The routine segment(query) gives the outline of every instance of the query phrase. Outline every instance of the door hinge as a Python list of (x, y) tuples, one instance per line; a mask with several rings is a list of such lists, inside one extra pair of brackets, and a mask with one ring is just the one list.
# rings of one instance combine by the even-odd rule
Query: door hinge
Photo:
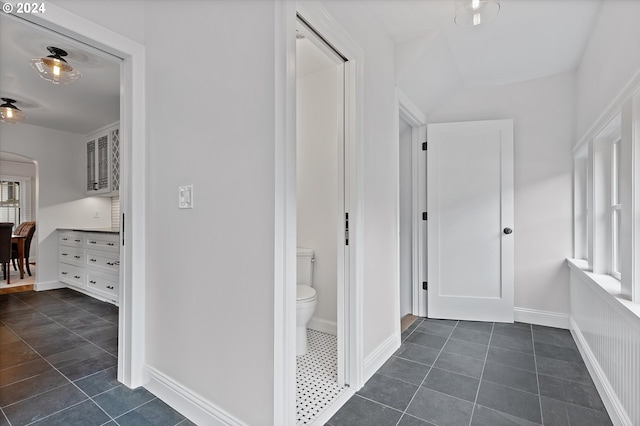
[(423, 291), (424, 290), (428, 290), (428, 282), (424, 281), (422, 284)]
[(425, 151), (427, 150), (427, 142), (423, 142), (422, 145), (422, 150)]
[(345, 245), (349, 245), (349, 215), (347, 211), (345, 214)]
[(427, 212), (423, 212), (422, 215), (422, 220), (426, 220), (425, 221), (429, 219), (427, 219), (428, 215)]

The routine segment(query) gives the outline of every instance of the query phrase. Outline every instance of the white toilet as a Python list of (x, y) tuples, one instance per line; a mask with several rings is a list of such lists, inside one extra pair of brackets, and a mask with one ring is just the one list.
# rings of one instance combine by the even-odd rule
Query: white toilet
[(313, 250), (304, 248), (297, 248), (297, 280), (296, 303), (296, 355), (299, 356), (307, 353), (308, 344), (307, 339), (307, 324), (313, 315), (317, 303), (316, 292), (312, 287), (313, 283), (313, 276), (314, 254)]

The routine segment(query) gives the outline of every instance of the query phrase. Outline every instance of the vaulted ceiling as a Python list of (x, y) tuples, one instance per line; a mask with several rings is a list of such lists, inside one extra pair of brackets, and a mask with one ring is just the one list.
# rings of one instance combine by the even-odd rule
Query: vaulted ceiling
[[(335, 1), (358, 1), (364, 12), (371, 14), (395, 43), (395, 64), (397, 85), (428, 115), (447, 97), (464, 88), (503, 85), (575, 70), (579, 63), (599, 10), (602, 0), (501, 0), (501, 11), (495, 19), (477, 27), (461, 27), (454, 24), (454, 0), (330, 0)], [(28, 113), (26, 123), (83, 134), (119, 120), (120, 60), (91, 47), (3, 13), (0, 17), (0, 97), (16, 98), (18, 107)], [(83, 78), (70, 85), (54, 85), (40, 78), (30, 66), (29, 60), (48, 54), (46, 48), (52, 45), (69, 51), (68, 61), (83, 72)]]
[(575, 70), (578, 66), (601, 5), (601, 0), (501, 0), (499, 15), (485, 24), (473, 27), (462, 27), (454, 24), (455, 2), (451, 0), (396, 0), (392, 1), (362, 0), (362, 5), (370, 10), (395, 43), (395, 62), (397, 83), (406, 94), (428, 115), (443, 99), (461, 89), (509, 84)]

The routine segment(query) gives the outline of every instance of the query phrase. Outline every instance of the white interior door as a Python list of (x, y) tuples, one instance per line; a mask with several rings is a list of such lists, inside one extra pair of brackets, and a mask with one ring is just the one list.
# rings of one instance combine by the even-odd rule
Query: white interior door
[(476, 122), (429, 124), (428, 131), (427, 169), (428, 243), (428, 317), (486, 321), (513, 322), (513, 249), (514, 245), (513, 222), (513, 120), (496, 120)]

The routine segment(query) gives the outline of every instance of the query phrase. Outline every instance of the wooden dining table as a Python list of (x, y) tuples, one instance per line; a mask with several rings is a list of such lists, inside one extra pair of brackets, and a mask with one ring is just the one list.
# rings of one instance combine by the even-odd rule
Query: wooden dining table
[(16, 235), (12, 235), (11, 242), (17, 244), (18, 264), (20, 275), (20, 279), (24, 279), (24, 247), (26, 236)]

